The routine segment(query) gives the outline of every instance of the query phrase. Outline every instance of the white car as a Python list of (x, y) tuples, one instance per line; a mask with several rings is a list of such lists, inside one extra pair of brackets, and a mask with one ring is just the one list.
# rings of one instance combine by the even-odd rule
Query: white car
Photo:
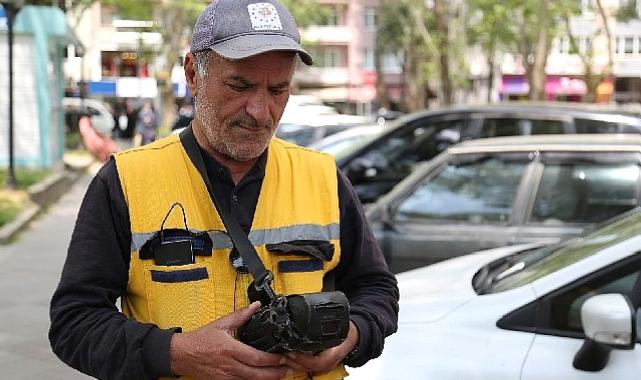
[(641, 380), (641, 311), (637, 311), (641, 304), (641, 212), (638, 208), (583, 236), (570, 239), (556, 246), (515, 246), (500, 248), (454, 259), (398, 275), (401, 298), (398, 332), (387, 339), (382, 356), (357, 369), (350, 369), (350, 380), (358, 379), (521, 380)]

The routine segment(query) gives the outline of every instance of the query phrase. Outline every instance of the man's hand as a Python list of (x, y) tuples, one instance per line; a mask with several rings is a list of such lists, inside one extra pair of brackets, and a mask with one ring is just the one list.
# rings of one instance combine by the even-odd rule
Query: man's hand
[(233, 330), (243, 325), (260, 307), (260, 302), (255, 302), (245, 308), (236, 311), (192, 332), (173, 335), (170, 348), (171, 369), (174, 374), (187, 376), (197, 379), (260, 379), (275, 380), (280, 379), (293, 373), (291, 367), (286, 366), (287, 358), (281, 355), (272, 354), (261, 351), (244, 344), (235, 339), (231, 334)]
[(286, 365), (296, 370), (304, 373), (321, 374), (330, 371), (340, 364), (345, 357), (356, 347), (359, 337), (358, 329), (351, 320), (348, 334), (344, 342), (337, 346), (323, 351), (316, 355), (313, 355), (300, 352), (291, 352), (287, 354), (288, 358)]

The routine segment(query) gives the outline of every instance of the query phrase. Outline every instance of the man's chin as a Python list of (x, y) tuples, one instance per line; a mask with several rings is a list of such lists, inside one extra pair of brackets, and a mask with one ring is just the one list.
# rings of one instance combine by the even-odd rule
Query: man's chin
[(252, 150), (227, 149), (227, 153), (224, 153), (227, 157), (240, 162), (245, 162), (250, 161), (256, 159), (265, 151), (266, 147), (265, 148)]

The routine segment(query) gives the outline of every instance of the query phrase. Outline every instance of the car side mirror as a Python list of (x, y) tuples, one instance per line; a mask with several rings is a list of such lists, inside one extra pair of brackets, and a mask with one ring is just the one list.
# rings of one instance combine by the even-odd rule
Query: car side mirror
[(636, 338), (636, 313), (628, 298), (621, 294), (602, 294), (587, 299), (583, 304), (581, 310), (581, 319), (586, 338), (582, 346), (576, 354), (573, 361), (574, 368), (581, 370), (593, 372), (600, 371), (607, 365), (611, 349), (629, 350), (634, 349)]

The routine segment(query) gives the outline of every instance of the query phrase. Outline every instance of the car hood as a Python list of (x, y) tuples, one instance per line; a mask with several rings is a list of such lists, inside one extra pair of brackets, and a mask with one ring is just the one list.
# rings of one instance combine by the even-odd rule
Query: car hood
[(538, 245), (527, 244), (503, 247), (467, 255), (403, 273), (397, 275), (400, 293), (400, 301), (399, 324), (429, 323), (438, 321), (473, 299), (477, 296), (472, 284), (473, 277), (478, 270), (485, 265), (497, 259), (526, 249), (530, 249)]

